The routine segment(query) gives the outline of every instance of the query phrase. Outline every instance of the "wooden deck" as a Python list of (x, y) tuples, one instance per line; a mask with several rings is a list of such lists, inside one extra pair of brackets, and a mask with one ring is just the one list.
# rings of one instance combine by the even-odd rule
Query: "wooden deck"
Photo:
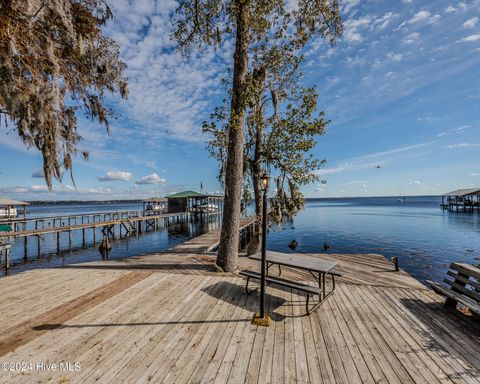
[[(343, 273), (336, 290), (311, 316), (304, 316), (304, 297), (295, 291), (267, 287), (268, 312), (273, 316), (273, 326), (268, 328), (250, 325), (250, 320), (258, 305), (258, 295), (245, 295), (243, 279), (237, 275), (213, 272), (214, 257), (200, 252), (218, 240), (218, 232), (211, 232), (166, 252), (120, 260), (85, 263), (63, 268), (33, 270), (0, 279), (0, 323), (2, 327), (0, 338), (0, 362), (33, 363), (22, 372), (1, 372), (0, 383), (228, 383), (480, 383), (480, 321), (443, 307), (441, 298), (404, 272), (392, 272), (393, 266), (379, 255), (318, 255), (338, 262), (338, 270)], [(80, 363), (80, 370), (68, 371), (59, 363)], [(243, 256), (239, 263), (252, 269), (256, 264)], [(307, 278), (286, 268), (283, 272), (293, 278)], [(56, 363), (57, 371), (47, 369)]]

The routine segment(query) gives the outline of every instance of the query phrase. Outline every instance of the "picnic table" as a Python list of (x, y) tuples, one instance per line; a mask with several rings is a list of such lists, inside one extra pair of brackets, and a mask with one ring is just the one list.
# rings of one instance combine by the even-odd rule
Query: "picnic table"
[[(341, 274), (335, 271), (336, 262), (301, 253), (284, 253), (271, 251), (267, 251), (266, 256), (267, 270), (266, 282), (303, 291), (307, 294), (306, 309), (308, 315), (321, 304), (321, 302), (333, 293), (335, 288), (335, 276), (341, 276)], [(280, 278), (282, 266), (303, 270), (309, 272), (318, 283), (318, 288), (308, 284), (308, 282), (296, 281)], [(260, 273), (248, 270), (244, 270), (239, 273), (247, 277), (246, 288), (247, 294), (253, 293), (247, 289), (250, 278), (261, 279)], [(318, 302), (311, 308), (309, 308), (309, 299), (311, 294), (318, 295)], [(331, 275), (332, 281), (332, 288), (327, 294), (326, 289), (326, 275)], [(269, 269), (275, 265), (280, 269), (278, 277), (269, 274)], [(257, 253), (248, 257), (252, 259), (262, 261), (261, 253)]]

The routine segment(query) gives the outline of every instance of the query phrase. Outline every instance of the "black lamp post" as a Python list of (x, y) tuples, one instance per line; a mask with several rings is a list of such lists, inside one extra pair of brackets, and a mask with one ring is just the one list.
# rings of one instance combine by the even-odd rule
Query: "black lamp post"
[(261, 188), (263, 192), (262, 228), (261, 261), (261, 274), (260, 297), (260, 312), (255, 314), (252, 323), (258, 325), (267, 326), (271, 326), (271, 320), (270, 316), (265, 314), (265, 292), (266, 260), (266, 244), (267, 222), (267, 195), (269, 186), (269, 182), (270, 176), (264, 172), (261, 178)]

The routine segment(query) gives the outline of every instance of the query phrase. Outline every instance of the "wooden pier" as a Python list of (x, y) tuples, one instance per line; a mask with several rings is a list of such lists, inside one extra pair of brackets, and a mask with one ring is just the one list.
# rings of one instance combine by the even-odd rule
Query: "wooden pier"
[[(157, 230), (161, 225), (165, 227), (171, 222), (178, 222), (188, 220), (189, 214), (185, 212), (155, 214), (144, 214), (144, 211), (115, 211), (113, 212), (96, 212), (81, 214), (58, 216), (11, 219), (4, 221), (10, 223), (14, 230), (10, 232), (0, 232), (0, 244), (6, 243), (8, 239), (23, 238), (23, 254), (26, 261), (28, 253), (28, 248), (33, 242), (28, 240), (32, 237), (37, 253), (37, 257), (41, 257), (42, 249), (42, 240), (45, 235), (52, 234), (56, 235), (56, 252), (59, 253), (63, 249), (71, 250), (73, 233), (81, 231), (82, 247), (95, 246), (97, 242), (97, 229), (101, 228), (102, 237), (115, 238), (116, 234), (122, 237), (133, 233), (137, 234), (151, 230)], [(6, 246), (0, 246), (0, 265), (3, 258), (1, 254), (5, 253), (4, 271), (8, 272), (10, 262), (9, 258), (11, 245)], [(87, 231), (91, 232), (92, 244), (87, 244)], [(218, 212), (202, 214), (207, 217), (221, 214)]]
[[(0, 322), (3, 326), (0, 342), (0, 361), (10, 363), (0, 376), (0, 383), (224, 383), (400, 383), (480, 383), (480, 321), (444, 306), (442, 298), (403, 271), (395, 272), (392, 264), (380, 255), (358, 255), (322, 254), (314, 256), (337, 261), (342, 276), (337, 283), (337, 290), (310, 316), (304, 316), (304, 298), (297, 290), (268, 287), (266, 303), (273, 320), (272, 327), (258, 327), (249, 323), (258, 306), (258, 295), (245, 295), (244, 281), (238, 274), (213, 272), (214, 256), (204, 252), (218, 241), (219, 231), (213, 231), (164, 252), (118, 260), (106, 260), (50, 269), (33, 270), (0, 279)], [(241, 267), (259, 267), (251, 259), (240, 257)], [(291, 279), (307, 277), (286, 268), (283, 272)]]

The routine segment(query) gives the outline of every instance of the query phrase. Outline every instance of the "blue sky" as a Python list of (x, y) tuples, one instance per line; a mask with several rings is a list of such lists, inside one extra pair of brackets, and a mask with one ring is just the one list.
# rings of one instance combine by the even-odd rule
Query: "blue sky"
[[(319, 174), (327, 183), (308, 185), (302, 190), (307, 197), (440, 194), (457, 188), (480, 186), (480, 1), (366, 0), (345, 0), (341, 2), (345, 28), (344, 35), (333, 48), (320, 40), (314, 41), (307, 47), (303, 83), (318, 86), (320, 106), (332, 122), (314, 150), (315, 157), (328, 160)], [(172, 13), (177, 5), (174, 0), (115, 0), (117, 18), (104, 30), (120, 44), (123, 59), (127, 62), (130, 93), (128, 101), (111, 100), (119, 117), (112, 122), (112, 135), (108, 136), (103, 127), (80, 116), (79, 123), (84, 140), (80, 147), (91, 150), (89, 162), (77, 159), (74, 165), (77, 192), (67, 176), (48, 193), (41, 177), (41, 157), (21, 144), (10, 126), (0, 125), (0, 195), (23, 199), (90, 199), (139, 198), (189, 189), (198, 190), (201, 181), (207, 191), (216, 192), (222, 190), (216, 181), (217, 165), (207, 154), (200, 126), (222, 97), (220, 81), (231, 61), (232, 45), (228, 41), (219, 48), (195, 54), (187, 61), (180, 59), (170, 38)]]

